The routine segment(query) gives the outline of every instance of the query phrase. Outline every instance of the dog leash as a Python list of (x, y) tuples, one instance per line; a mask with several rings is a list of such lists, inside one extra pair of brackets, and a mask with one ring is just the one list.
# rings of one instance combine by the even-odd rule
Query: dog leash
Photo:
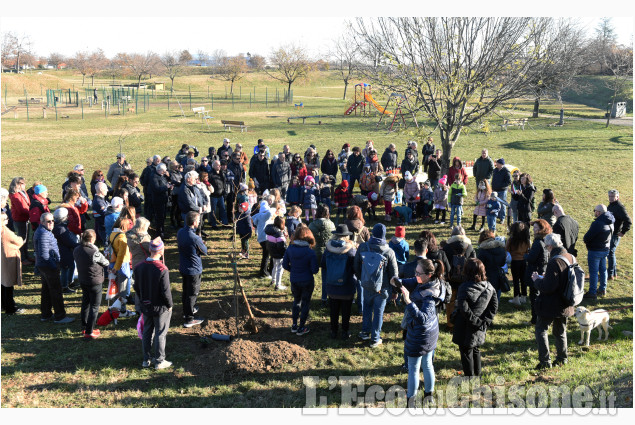
[(632, 303), (631, 305), (620, 307), (612, 309), (605, 309), (604, 308), (605, 312), (615, 311), (633, 307)]

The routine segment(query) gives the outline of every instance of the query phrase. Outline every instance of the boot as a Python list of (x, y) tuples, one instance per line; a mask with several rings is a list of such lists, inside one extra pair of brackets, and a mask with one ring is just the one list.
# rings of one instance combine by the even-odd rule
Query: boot
[(527, 296), (521, 296), (520, 298), (520, 302), (521, 304), (525, 304), (527, 302), (526, 297)]
[(516, 296), (509, 300), (509, 303), (513, 304), (517, 306), (521, 306), (519, 305), (521, 304), (520, 297)]
[(473, 215), (473, 222), (471, 226), (468, 230), (470, 230), (475, 231), (476, 229), (476, 225), (477, 215)]

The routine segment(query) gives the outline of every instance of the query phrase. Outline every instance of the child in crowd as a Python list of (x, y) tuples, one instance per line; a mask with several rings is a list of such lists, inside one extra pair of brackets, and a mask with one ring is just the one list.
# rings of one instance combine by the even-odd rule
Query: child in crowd
[(271, 257), (273, 260), (272, 279), (271, 284), (275, 285), (275, 290), (284, 290), (288, 288), (282, 285), (281, 283), (283, 271), (282, 262), (286, 248), (286, 242), (288, 238), (288, 234), (286, 233), (285, 220), (283, 216), (277, 216), (271, 224), (269, 224), (265, 227), (265, 231), (267, 243), (267, 248)]
[(252, 215), (258, 204), (258, 195), (255, 189), (255, 183), (253, 179), (249, 179), (247, 192), (248, 198), (249, 208), (251, 212), (252, 210)]
[(457, 225), (461, 225), (461, 221), (463, 212), (463, 199), (467, 194), (465, 186), (460, 179), (456, 179), (452, 184), (450, 188), (449, 195), (451, 212), (450, 217), (450, 227), (453, 227), (454, 218), (456, 215), (457, 221)]
[(335, 190), (334, 197), (335, 205), (337, 209), (336, 216), (336, 224), (339, 224), (339, 219), (340, 213), (345, 217), (346, 213), (346, 209), (350, 201), (350, 194), (348, 190), (348, 180), (343, 180), (340, 184)]
[(388, 245), (394, 251), (397, 263), (399, 267), (403, 266), (408, 261), (409, 255), (409, 245), (405, 238), (405, 226), (396, 226), (395, 232), (395, 236), (391, 239)]
[(291, 185), (288, 187), (286, 195), (286, 203), (290, 206), (296, 206), (300, 204), (300, 200), (302, 188), (300, 185), (299, 176), (293, 176)]
[(479, 182), (477, 194), (475, 196), (475, 201), (476, 203), (473, 216), (473, 223), (469, 230), (476, 230), (476, 225), (477, 217), (482, 217), (481, 222), (481, 226), (478, 232), (484, 230), (484, 225), (487, 214), (487, 204), (489, 200), (492, 193), (491, 188), (487, 179), (485, 179)]
[(235, 204), (237, 212), (240, 212), (240, 206), (243, 202), (247, 202), (247, 203), (249, 207), (249, 198), (247, 193), (248, 189), (248, 186), (244, 183), (240, 183), (238, 189), (238, 191), (236, 197), (236, 204)]
[(379, 196), (378, 192), (374, 191), (372, 191), (367, 195), (368, 203), (368, 216), (370, 220), (372, 214), (372, 219), (376, 219), (376, 208), (379, 203)]
[(249, 205), (248, 201), (244, 201), (239, 203), (238, 202), (239, 213), (237, 217), (236, 228), (236, 233), (240, 239), (241, 247), (240, 257), (245, 259), (249, 259), (249, 240), (252, 236), (253, 232), (253, 222), (251, 217)]
[(383, 180), (383, 184), (381, 186), (379, 196), (383, 199), (385, 208), (385, 214), (384, 221), (391, 221), (392, 204), (395, 199), (395, 195), (397, 190), (396, 188), (398, 180), (398, 177), (394, 175), (389, 175)]
[(287, 211), (284, 200), (282, 200), (280, 189), (274, 188), (269, 191), (270, 194), (274, 196), (274, 201), (273, 205), (274, 205), (276, 209), (276, 213), (275, 215), (284, 217), (286, 215)]
[(307, 176), (305, 180), (305, 184), (303, 188), (301, 193), (300, 200), (305, 212), (305, 216), (307, 223), (309, 220), (309, 211), (312, 215), (312, 219), (315, 220), (318, 201), (319, 197), (319, 193), (315, 186), (315, 179), (311, 176)]
[(289, 210), (289, 214), (286, 220), (286, 225), (287, 231), (289, 235), (293, 235), (296, 229), (301, 223), (300, 218), (302, 211), (300, 207), (294, 204)]
[(418, 216), (423, 220), (427, 219), (431, 217), (431, 212), (433, 207), (434, 199), (434, 193), (431, 188), (431, 184), (429, 180), (425, 180), (427, 181), (420, 183), (420, 201), (418, 205), (420, 206)]
[(331, 209), (332, 185), (333, 181), (331, 175), (323, 174), (320, 180), (319, 190), (320, 198), (320, 202), (326, 205), (329, 209), (330, 212)]
[(409, 206), (405, 205), (400, 205), (393, 207), (391, 214), (395, 216), (398, 224), (408, 224), (412, 221), (413, 211)]
[(372, 191), (375, 184), (375, 180), (376, 174), (371, 170), (370, 165), (364, 165), (364, 172), (360, 180), (360, 190), (362, 195), (367, 195), (371, 191)]
[[(436, 211), (435, 220), (434, 224), (445, 224), (446, 215), (446, 211), (448, 206), (448, 192), (446, 184), (447, 182), (447, 176), (444, 175), (438, 182), (438, 185), (434, 191), (434, 195), (433, 199), (434, 203), (434, 207)], [(442, 217), (440, 222), (439, 220), (439, 215), (442, 211)]]
[(405, 183), (403, 191), (403, 195), (408, 207), (410, 207), (414, 212), (413, 216), (416, 220), (416, 215), (417, 207), (421, 200), (420, 195), (420, 191), (418, 185), (416, 181), (409, 171), (406, 171), (404, 175)]
[(501, 204), (498, 200), (498, 195), (496, 191), (492, 191), (489, 199), (486, 204), (487, 216), (487, 222), (489, 230), (496, 231), (496, 223), (499, 212), (501, 208)]

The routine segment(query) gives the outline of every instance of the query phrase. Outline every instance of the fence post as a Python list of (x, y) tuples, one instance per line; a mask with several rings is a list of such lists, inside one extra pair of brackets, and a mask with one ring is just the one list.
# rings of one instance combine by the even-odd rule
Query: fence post
[(189, 99), (190, 111), (192, 108), (192, 98), (191, 89), (191, 85), (188, 86), (189, 94)]
[(214, 106), (214, 96), (212, 92), (211, 97), (211, 106), (213, 112)]
[(232, 109), (234, 109), (234, 98), (233, 91), (231, 95), (232, 105)]
[(53, 102), (54, 100), (54, 104), (55, 110), (56, 122), (58, 119), (57, 102), (54, 97)]
[(268, 106), (268, 89), (266, 86), (266, 90), (265, 103), (266, 109)]
[(249, 107), (251, 110), (252, 102), (252, 98), (251, 93), (250, 91), (249, 102)]
[(209, 99), (210, 98), (210, 94), (209, 83), (207, 87), (208, 91), (207, 89), (208, 93), (207, 98)]
[(239, 100), (243, 99), (242, 98), (242, 86), (239, 86)]
[(84, 107), (83, 98), (81, 101), (82, 121), (84, 118)]
[(27, 121), (29, 121), (29, 110), (28, 97), (26, 97), (26, 107), (27, 117)]

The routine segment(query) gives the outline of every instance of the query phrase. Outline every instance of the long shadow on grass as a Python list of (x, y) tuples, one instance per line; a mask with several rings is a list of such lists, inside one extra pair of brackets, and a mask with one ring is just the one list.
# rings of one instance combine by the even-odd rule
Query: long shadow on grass
[(611, 142), (622, 145), (632, 148), (633, 144), (632, 136), (616, 136), (609, 139)]
[[(580, 146), (572, 138), (549, 138), (551, 139), (537, 140), (523, 140), (506, 143), (501, 145), (503, 148), (519, 150), (551, 152), (576, 152), (580, 150)], [(630, 143), (612, 140), (622, 138), (622, 136), (611, 139), (613, 142), (624, 146), (623, 147), (602, 145), (602, 149), (620, 151), (632, 149), (632, 142)]]

